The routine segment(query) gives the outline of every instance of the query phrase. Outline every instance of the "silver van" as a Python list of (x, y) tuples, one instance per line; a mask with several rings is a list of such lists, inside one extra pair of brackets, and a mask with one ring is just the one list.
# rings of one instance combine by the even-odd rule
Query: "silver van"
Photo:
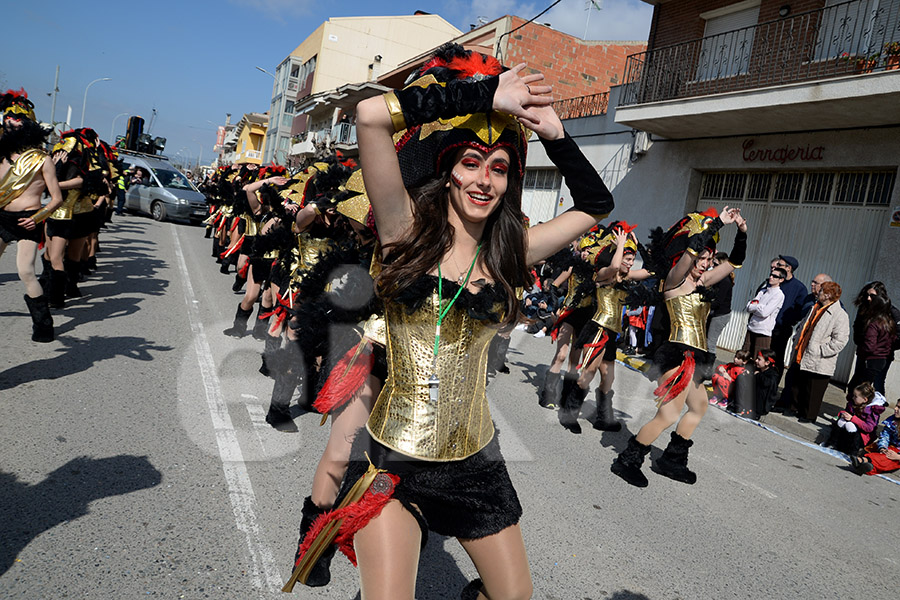
[(143, 170), (145, 177), (140, 183), (132, 183), (126, 193), (125, 209), (131, 212), (137, 212), (150, 215), (157, 221), (163, 221), (167, 219), (188, 220), (197, 224), (208, 216), (208, 207), (203, 195), (166, 157), (121, 151), (118, 156), (132, 173), (138, 167)]

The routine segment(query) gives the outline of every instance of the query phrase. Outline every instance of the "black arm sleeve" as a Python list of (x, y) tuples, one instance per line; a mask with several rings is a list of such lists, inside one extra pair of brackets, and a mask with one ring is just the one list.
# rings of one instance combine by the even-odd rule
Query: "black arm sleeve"
[(442, 118), (446, 119), (458, 116), (476, 113), (486, 113), (492, 110), (493, 98), (499, 83), (499, 76), (494, 76), (480, 81), (451, 81), (444, 85), (434, 84), (423, 87), (410, 87), (394, 92), (400, 104), (407, 127), (424, 124)]
[(604, 218), (611, 213), (614, 207), (613, 197), (597, 172), (567, 132), (563, 138), (558, 140), (541, 140), (549, 158), (556, 165), (563, 177), (571, 193), (575, 210), (581, 211), (596, 217), (598, 221)]
[(741, 267), (746, 257), (747, 239), (747, 233), (739, 230), (736, 234), (732, 250), (729, 256), (728, 260), (734, 267)]

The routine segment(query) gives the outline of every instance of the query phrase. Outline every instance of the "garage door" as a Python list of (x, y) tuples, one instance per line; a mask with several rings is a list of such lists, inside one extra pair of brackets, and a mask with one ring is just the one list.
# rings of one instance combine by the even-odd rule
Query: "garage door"
[[(740, 207), (749, 224), (748, 258), (744, 267), (737, 272), (730, 323), (719, 340), (719, 346), (733, 351), (741, 346), (749, 315), (743, 308), (767, 276), (771, 259), (780, 254), (795, 256), (801, 264), (796, 275), (807, 287), (817, 273), (828, 273), (843, 289), (842, 301), (852, 323), (857, 311), (852, 302), (860, 288), (872, 279), (873, 267), (881, 239), (889, 221), (889, 204), (895, 181), (895, 170), (872, 171), (704, 172), (697, 206), (699, 211), (711, 206), (719, 210), (725, 206)], [(848, 381), (853, 367), (855, 348), (851, 342), (839, 357), (835, 379), (842, 382)], [(731, 250), (735, 228), (723, 228), (719, 248), (725, 251)], [(900, 298), (900, 290), (888, 290), (896, 298)]]

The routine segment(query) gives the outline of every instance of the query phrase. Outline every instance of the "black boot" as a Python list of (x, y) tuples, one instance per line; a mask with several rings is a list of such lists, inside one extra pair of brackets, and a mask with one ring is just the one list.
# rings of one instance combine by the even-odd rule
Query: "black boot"
[[(304, 584), (310, 587), (321, 587), (327, 585), (330, 581), (330, 564), (337, 547), (332, 543), (322, 554), (313, 566)], [(295, 566), (300, 558), (299, 550), (303, 543), (315, 520), (329, 509), (319, 508), (308, 495), (304, 500), (301, 514), (302, 516), (299, 532), (298, 548), (294, 561)]]
[(228, 258), (226, 258), (221, 260), (220, 273), (225, 274), (229, 274), (229, 268), (230, 262)]
[(24, 297), (33, 322), (33, 328), (32, 341), (45, 343), (53, 341), (54, 337), (54, 329), (47, 299), (43, 294), (36, 298), (32, 298), (26, 295)]
[(558, 413), (558, 418), (561, 425), (572, 433), (577, 434), (583, 433), (578, 420), (580, 410), (588, 390), (583, 389), (577, 384), (577, 380), (566, 378), (563, 387), (562, 406)]
[(204, 238), (207, 239), (211, 237), (212, 228), (210, 227), (206, 227), (205, 232)]
[(641, 471), (641, 467), (646, 456), (650, 452), (651, 446), (642, 444), (637, 441), (634, 435), (629, 440), (626, 449), (622, 451), (614, 461), (611, 466), (610, 470), (628, 483), (637, 487), (648, 487), (648, 481), (646, 477)]
[(614, 392), (603, 393), (598, 387), (596, 393), (597, 412), (592, 424), (594, 429), (604, 431), (617, 432), (621, 430), (622, 426), (615, 418), (612, 405), (612, 399)]
[(240, 292), (247, 280), (247, 278), (241, 275), (239, 271), (235, 273), (235, 280), (231, 289), (235, 292)]
[(45, 295), (49, 294), (50, 290), (50, 281), (52, 270), (52, 264), (43, 253), (41, 256), (42, 268), (42, 272), (38, 279)]
[(299, 384), (305, 367), (299, 347), (296, 342), (289, 341), (287, 346), (277, 351), (268, 365), (273, 372), (275, 381), (271, 398), (270, 406), (266, 419), (267, 423), (276, 428), (293, 422), (290, 412), (290, 403)]
[(561, 403), (561, 397), (563, 382), (561, 373), (557, 373), (547, 372), (545, 379), (543, 388), (540, 395), (539, 404), (542, 407), (551, 409), (559, 407)]
[(220, 254), (221, 250), (220, 251), (219, 241), (218, 237), (214, 237), (212, 244), (212, 257), (217, 259), (217, 262), (221, 262)]
[(65, 289), (66, 288), (67, 276), (65, 271), (52, 269), (50, 273), (50, 280), (49, 305), (53, 308), (59, 309), (64, 307)]
[(93, 256), (88, 259), (88, 266), (91, 271), (96, 271), (98, 267), (97, 266), (97, 261), (96, 256)]
[(79, 280), (80, 270), (80, 263), (65, 258), (64, 267), (66, 275), (65, 292), (65, 296), (68, 298), (77, 298), (82, 296), (82, 292), (78, 289), (77, 284)]
[(246, 333), (247, 324), (253, 311), (252, 308), (248, 310), (243, 310), (239, 302), (234, 319), (233, 326), (223, 331), (224, 334), (229, 336), (238, 338), (243, 337)]
[(506, 357), (510, 343), (510, 337), (498, 336), (499, 337), (497, 353), (497, 365), (496, 369), (498, 373), (509, 374), (509, 368), (506, 363)]
[(269, 337), (267, 333), (269, 324), (270, 317), (261, 318), (259, 314), (270, 312), (271, 308), (267, 308), (259, 304), (257, 310), (257, 315), (252, 330), (252, 334), (253, 338), (262, 341)]
[(479, 578), (468, 583), (463, 589), (461, 593), (461, 600), (477, 600), (478, 597), (483, 588), (483, 581)]
[(79, 281), (83, 281), (87, 279), (91, 273), (90, 264), (89, 260), (83, 260), (78, 262), (79, 268), (80, 277)]
[(688, 469), (687, 465), (689, 448), (693, 445), (693, 441), (682, 437), (676, 432), (672, 432), (670, 441), (663, 454), (655, 463), (653, 470), (658, 473), (677, 481), (692, 485), (696, 482), (696, 474)]
[(265, 342), (265, 348), (262, 354), (262, 363), (259, 372), (267, 377), (271, 375), (268, 365), (268, 361), (281, 348), (281, 337), (275, 337), (266, 335)]

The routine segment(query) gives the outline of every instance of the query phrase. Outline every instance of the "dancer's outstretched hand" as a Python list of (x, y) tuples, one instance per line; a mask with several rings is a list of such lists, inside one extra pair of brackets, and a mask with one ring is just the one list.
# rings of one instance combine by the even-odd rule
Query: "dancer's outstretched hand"
[(564, 138), (565, 131), (560, 119), (550, 104), (527, 107), (540, 120), (536, 123), (520, 119), (521, 123), (531, 129), (542, 138), (548, 140), (554, 140)]
[(539, 123), (540, 119), (533, 111), (536, 106), (549, 105), (552, 100), (550, 96), (551, 87), (547, 85), (538, 85), (544, 78), (543, 74), (538, 73), (521, 76), (518, 74), (526, 68), (526, 63), (521, 63), (500, 75), (497, 89), (494, 95), (492, 107), (496, 110), (511, 114), (519, 118), (530, 127)]

